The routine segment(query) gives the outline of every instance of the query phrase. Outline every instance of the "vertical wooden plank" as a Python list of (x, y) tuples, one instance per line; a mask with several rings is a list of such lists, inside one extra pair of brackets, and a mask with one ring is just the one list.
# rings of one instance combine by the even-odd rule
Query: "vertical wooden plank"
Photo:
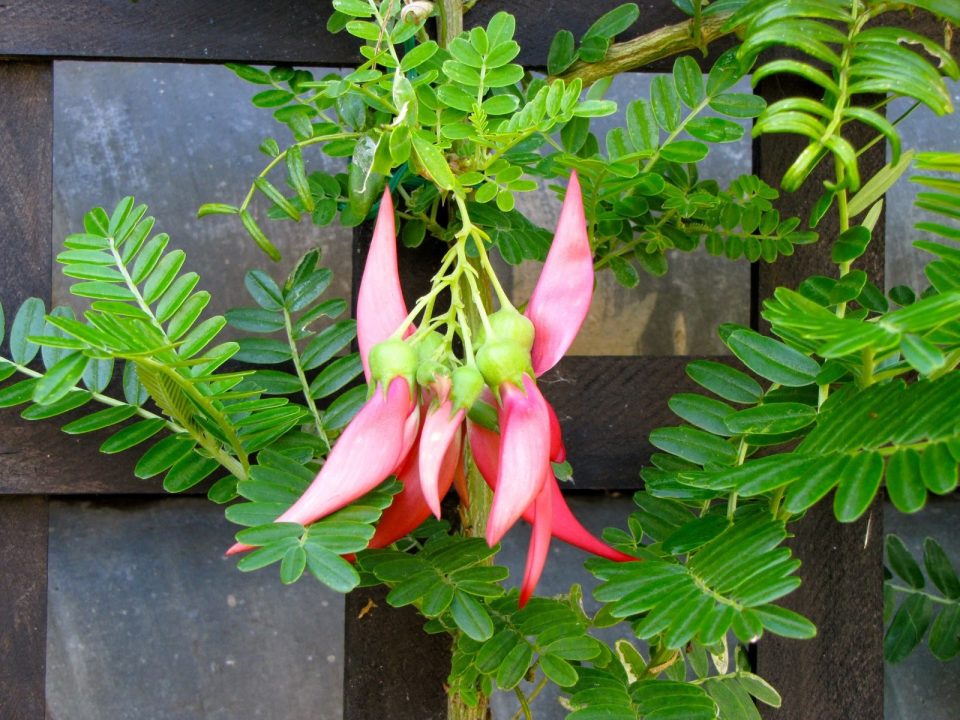
[[(446, 698), (444, 684), (450, 669), (450, 639), (446, 634), (428, 635), (423, 632), (424, 619), (412, 608), (395, 609), (387, 605), (384, 587), (358, 589), (347, 595), (345, 605), (344, 720), (367, 720), (371, 718), (389, 718), (393, 720), (443, 720), (446, 716)], [(399, 257), (399, 270), (408, 306), (429, 289), (430, 279), (438, 266), (443, 246), (428, 239), (418, 249), (402, 251)], [(357, 293), (372, 234), (373, 222), (367, 222), (356, 230), (354, 237), (353, 308), (355, 312)]]
[[(52, 158), (52, 63), (0, 63), (0, 87), (4, 96), (0, 111), (0, 226), (0, 299), (10, 314), (24, 298), (34, 295), (49, 301), (51, 280)], [(5, 720), (34, 720), (45, 717), (45, 680), (48, 505), (47, 497), (4, 497), (0, 499), (0, 544), (4, 558), (0, 565), (0, 715)]]
[(5, 311), (10, 317), (24, 299), (34, 295), (49, 303), (51, 280), (52, 249), (51, 244), (52, 201), (52, 63), (0, 63), (0, 87), (4, 101), (0, 109), (0, 208), (0, 270), (2, 277), (0, 296)]
[[(757, 671), (783, 694), (783, 708), (775, 711), (765, 707), (763, 716), (780, 720), (806, 720), (810, 718), (844, 718), (848, 720), (876, 720), (882, 717), (883, 681), (882, 626), (882, 506), (877, 502), (860, 522), (844, 525), (836, 521), (829, 501), (815, 506), (792, 529), (797, 535), (790, 543), (803, 564), (799, 572), (804, 584), (783, 603), (815, 621), (819, 636), (809, 641), (793, 641), (766, 635), (757, 648)], [(797, 247), (797, 253), (772, 265), (758, 265), (756, 290), (760, 304), (779, 285), (795, 288), (809, 274), (836, 275), (829, 251), (839, 232), (836, 214), (830, 213), (817, 228), (822, 238), (817, 245)], [(755, 171), (767, 182), (775, 186), (807, 141), (792, 136), (772, 135), (761, 137), (755, 146)], [(784, 197), (779, 208), (784, 216), (796, 215), (806, 220), (813, 203), (823, 190), (822, 180), (833, 177), (833, 162), (826, 161), (799, 191)], [(869, 252), (855, 264), (867, 272), (872, 281), (883, 287), (883, 221), (875, 230)], [(813, 94), (811, 86), (780, 77), (773, 81), (760, 83), (759, 92), (770, 102), (790, 95)], [(861, 176), (868, 178), (885, 163), (884, 146), (880, 143), (861, 157)], [(872, 135), (866, 132), (853, 139), (855, 148), (863, 145)]]
[(46, 497), (0, 496), (0, 544), (4, 558), (0, 565), (0, 681), (0, 716), (6, 720), (36, 720), (45, 716), (46, 598), (47, 586), (48, 501)]

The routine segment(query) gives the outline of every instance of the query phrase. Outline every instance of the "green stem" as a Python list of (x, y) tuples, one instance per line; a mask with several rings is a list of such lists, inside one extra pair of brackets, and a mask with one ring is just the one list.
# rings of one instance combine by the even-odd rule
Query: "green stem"
[(295, 370), (300, 381), (306, 403), (313, 417), (318, 436), (323, 440), (327, 447), (331, 446), (324, 428), (320, 413), (310, 390), (310, 386), (303, 369), (300, 354), (294, 337), (292, 319), (289, 310), (284, 306), (283, 310), (284, 326)]
[(463, 32), (463, 0), (437, 0), (436, 5), (438, 16), (438, 43), (441, 48), (446, 48), (449, 42)]
[(935, 603), (946, 605), (955, 605), (960, 604), (957, 600), (953, 600), (946, 598), (939, 597), (915, 588), (902, 586), (889, 583), (886, 586), (897, 592), (924, 596), (929, 600)]
[[(159, 419), (164, 421), (168, 429), (175, 433), (182, 434), (188, 432), (185, 428), (165, 417), (152, 412), (139, 406), (128, 403), (97, 392), (92, 392), (75, 386), (68, 392), (90, 392), (91, 398), (99, 403), (112, 407), (130, 406), (135, 408), (135, 414), (145, 419)], [(32, 378), (41, 378), (44, 374), (0, 356), (0, 364), (6, 363), (14, 367), (20, 373)]]
[[(188, 395), (201, 410), (220, 427), (236, 455), (236, 459), (225, 453), (219, 443), (211, 438), (204, 432), (187, 431), (222, 465), (239, 479), (245, 478), (249, 469), (249, 464), (241, 443), (234, 427), (219, 409), (214, 406), (192, 383), (166, 364), (162, 358), (139, 357), (136, 361), (162, 372), (174, 381), (181, 391)], [(167, 344), (172, 346), (170, 339), (129, 273), (116, 245), (115, 238), (109, 237), (109, 245), (116, 267), (123, 277), (125, 285), (134, 297), (135, 301)], [(184, 422), (185, 418), (177, 418), (183, 424), (189, 426), (189, 422)]]
[[(291, 147), (296, 146), (302, 148), (323, 142), (354, 137), (358, 137), (361, 133), (351, 132), (342, 132), (326, 135), (318, 136), (294, 143)], [(265, 166), (257, 176), (257, 179), (264, 178), (280, 163), (284, 161), (290, 148), (288, 148), (282, 151)], [(256, 186), (254, 182), (251, 186), (247, 194), (239, 207), (240, 211), (247, 209), (256, 191)]]
[(640, 172), (645, 173), (649, 172), (661, 155), (662, 148), (676, 139), (684, 130), (689, 122), (707, 107), (709, 102), (713, 98), (706, 96), (703, 101), (690, 111), (690, 112), (672, 132), (668, 135), (666, 139), (646, 162)]

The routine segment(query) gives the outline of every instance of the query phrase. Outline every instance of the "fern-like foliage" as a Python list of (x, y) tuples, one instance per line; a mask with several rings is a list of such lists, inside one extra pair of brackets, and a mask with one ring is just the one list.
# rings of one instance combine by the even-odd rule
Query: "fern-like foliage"
[[(211, 485), (208, 495), (217, 502), (229, 502), (239, 495), (250, 502), (228, 506), (228, 518), (248, 527), (240, 536), (262, 548), (243, 559), (240, 568), (248, 571), (280, 560), (282, 581), (294, 582), (306, 569), (332, 587), (345, 592), (361, 581), (358, 573), (341, 555), (362, 550), (374, 533), (374, 525), (399, 487), (389, 483), (307, 530), (271, 524), (313, 479), (334, 435), (347, 424), (362, 402), (364, 389), (339, 392), (362, 372), (357, 354), (338, 354), (356, 337), (354, 321), (331, 322), (347, 308), (343, 298), (321, 299), (333, 278), (330, 270), (319, 265), (319, 251), (308, 251), (281, 286), (260, 270), (247, 273), (245, 285), (258, 306), (201, 319), (211, 294), (197, 289), (198, 275), (182, 271), (186, 257), (181, 250), (168, 250), (168, 235), (152, 234), (154, 219), (127, 197), (110, 214), (97, 207), (84, 217), (84, 232), (70, 235), (57, 259), (74, 282), (70, 291), (92, 303), (81, 319), (69, 307), (54, 308), (48, 315), (40, 299), (28, 299), (11, 320), (8, 357), (0, 357), (0, 382), (18, 373), (26, 378), (0, 388), (0, 407), (27, 405), (20, 415), (30, 421), (50, 418), (94, 404), (102, 407), (66, 423), (64, 432), (78, 434), (119, 427), (100, 447), (103, 452), (116, 454), (165, 434), (145, 451), (134, 469), (139, 478), (162, 476), (165, 490), (183, 492), (222, 470), (228, 473)], [(282, 332), (285, 338), (257, 337), (215, 344), (216, 337), (228, 322), (240, 329), (260, 334)], [(230, 360), (254, 363), (286, 362), (294, 371), (221, 369)], [(115, 361), (124, 363), (118, 388), (112, 383)], [(0, 307), (0, 341), (6, 328)], [(304, 405), (289, 399), (299, 393)]]
[[(795, 246), (816, 241), (817, 233), (800, 229), (799, 218), (781, 218), (772, 203), (780, 193), (753, 175), (743, 175), (726, 188), (700, 178), (695, 165), (709, 155), (712, 145), (739, 141), (744, 133), (743, 121), (760, 115), (766, 106), (763, 98), (732, 89), (750, 68), (731, 50), (719, 58), (705, 79), (697, 63), (690, 57), (678, 57), (670, 75), (654, 77), (649, 98), (631, 100), (626, 109), (626, 125), (609, 130), (602, 145), (590, 131), (588, 118), (575, 117), (561, 129), (559, 150), (545, 161), (535, 156), (529, 161), (530, 172), (550, 178), (561, 168), (575, 168), (583, 184), (587, 219), (598, 268), (610, 268), (622, 285), (637, 286), (641, 271), (660, 276), (667, 272), (670, 251), (694, 251), (703, 245), (712, 255), (772, 262), (780, 255), (792, 255)], [(598, 99), (608, 85), (600, 82), (589, 93)]]
[[(878, 111), (887, 100), (873, 107), (855, 105), (858, 96), (876, 94), (911, 98), (941, 115), (953, 111), (951, 96), (942, 78), (960, 79), (960, 69), (948, 51), (936, 42), (909, 30), (880, 24), (878, 18), (899, 5), (877, 0), (826, 0), (814, 4), (803, 0), (752, 0), (729, 20), (729, 26), (743, 26), (744, 38), (739, 55), (752, 60), (768, 47), (787, 47), (801, 54), (801, 59), (787, 58), (775, 59), (756, 68), (751, 79), (755, 83), (772, 76), (784, 74), (801, 76), (822, 90), (821, 99), (789, 98), (774, 103), (761, 114), (754, 127), (754, 135), (773, 133), (799, 134), (810, 142), (783, 176), (782, 185), (788, 191), (797, 189), (813, 169), (827, 156), (833, 156), (842, 170), (836, 189), (857, 190), (861, 183), (857, 151), (843, 131), (854, 122), (866, 124), (888, 139), (895, 161), (900, 157), (900, 139), (895, 126)], [(958, 12), (953, 2), (907, 2), (952, 21), (957, 22)]]
[(887, 662), (900, 662), (916, 649), (925, 637), (931, 653), (941, 661), (948, 661), (960, 654), (960, 578), (941, 545), (931, 538), (926, 538), (923, 544), (923, 570), (899, 537), (888, 534), (885, 547), (886, 552), (884, 621), (887, 626), (884, 641), (884, 654)]

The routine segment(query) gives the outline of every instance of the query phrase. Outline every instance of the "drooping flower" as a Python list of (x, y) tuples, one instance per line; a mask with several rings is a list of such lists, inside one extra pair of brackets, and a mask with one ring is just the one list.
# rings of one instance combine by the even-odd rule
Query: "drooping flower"
[[(385, 393), (378, 388), (346, 428), (334, 446), (317, 476), (301, 497), (287, 510), (277, 518), (275, 522), (293, 522), (307, 525), (340, 509), (372, 490), (397, 470), (404, 462), (415, 440), (419, 424), (419, 407), (411, 396), (410, 387), (405, 377), (396, 377), (391, 381)], [(237, 543), (228, 550), (228, 555), (248, 550), (249, 546)]]
[[(432, 512), (425, 499), (421, 487), (422, 455), (416, 446), (408, 455), (405, 465), (397, 473), (397, 477), (404, 487), (393, 499), (392, 503), (383, 513), (377, 525), (375, 533), (368, 545), (371, 549), (385, 547), (408, 535), (423, 523)], [(462, 434), (459, 429), (444, 452), (437, 470), (438, 492), (440, 496), (445, 495), (456, 480), (458, 472), (462, 478)], [(423, 442), (423, 429), (419, 441)]]
[(552, 473), (550, 465), (550, 423), (546, 402), (533, 380), (524, 374), (522, 390), (509, 383), (504, 383), (501, 390), (503, 398), (500, 420), (502, 438), (499, 451), (499, 469), (496, 489), (486, 527), (486, 538), (489, 545), (495, 545), (536, 499), (548, 474)]
[[(566, 502), (556, 478), (551, 476), (544, 483), (549, 487), (552, 497), (551, 514), (552, 535), (562, 541), (598, 556), (618, 561), (629, 560), (633, 558), (612, 548), (591, 534), (577, 519)], [(496, 488), (498, 476), (500, 435), (475, 423), (468, 421), (468, 438), (474, 463), (481, 475), (492, 489)], [(529, 506), (523, 510), (523, 519), (532, 524), (534, 520), (534, 508)]]
[[(374, 346), (390, 338), (405, 320), (407, 312), (399, 277), (393, 203), (389, 192), (385, 192), (382, 198), (357, 297), (357, 341), (366, 379), (370, 381), (369, 357)], [(412, 326), (406, 333), (412, 332)]]
[[(521, 606), (529, 599), (542, 573), (552, 536), (612, 560), (631, 560), (593, 536), (576, 520), (564, 499), (550, 464), (566, 458), (559, 421), (534, 379), (554, 366), (568, 349), (588, 312), (593, 286), (592, 258), (577, 178), (572, 175), (553, 243), (524, 316), (507, 304), (484, 320), (484, 333), (475, 357), (463, 361), (452, 358), (450, 337), (432, 331), (425, 315), (425, 330), (416, 332), (404, 302), (398, 274), (392, 202), (385, 193), (358, 294), (357, 321), (358, 342), (366, 379), (374, 389), (369, 400), (343, 432), (311, 486), (278, 520), (309, 524), (353, 502), (393, 473), (404, 487), (381, 517), (369, 547), (383, 547), (410, 533), (432, 513), (440, 515), (440, 499), (455, 482), (466, 504), (462, 443), (466, 413), (480, 398), (495, 405), (500, 434), (466, 421), (467, 433), (476, 465), (495, 493), (485, 533), (488, 544), (495, 545), (521, 516), (534, 526), (520, 596)], [(230, 552), (249, 549), (237, 544)]]
[(575, 171), (570, 177), (553, 242), (546, 258), (543, 269), (529, 301), (525, 314), (533, 322), (535, 333), (531, 355), (534, 372), (539, 376), (551, 369), (569, 349), (588, 313), (593, 294), (594, 276), (592, 252), (587, 231), (579, 181)]

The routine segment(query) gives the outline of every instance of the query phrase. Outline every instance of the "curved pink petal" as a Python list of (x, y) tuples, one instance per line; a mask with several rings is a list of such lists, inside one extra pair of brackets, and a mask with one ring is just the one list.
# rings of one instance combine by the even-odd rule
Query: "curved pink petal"
[[(416, 446), (410, 453), (404, 467), (396, 474), (404, 487), (394, 498), (392, 503), (383, 513), (368, 547), (373, 548), (385, 547), (407, 535), (418, 527), (429, 516), (431, 511), (424, 498), (421, 487), (420, 464), (420, 454)], [(459, 464), (461, 456), (461, 442), (459, 435), (449, 443), (438, 472), (440, 496), (445, 495), (454, 481), (455, 472)]]
[(544, 487), (539, 493), (535, 502), (533, 523), (524, 576), (521, 586), (519, 601), (519, 606), (523, 608), (531, 596), (542, 574), (547, 559), (551, 537), (552, 517), (552, 494), (549, 487)]
[[(411, 402), (409, 383), (399, 376), (392, 381), (386, 394), (378, 387), (373, 395), (363, 406), (338, 439), (317, 476), (301, 497), (286, 511), (277, 518), (275, 522), (294, 522), (307, 525), (340, 509), (373, 489), (398, 469), (416, 438), (415, 432), (419, 416), (417, 406)], [(233, 554), (250, 548), (237, 544), (229, 549), (227, 554)], [(415, 433), (408, 432), (412, 419)]]
[(561, 426), (553, 406), (548, 401), (546, 405), (549, 417), (550, 427), (550, 458), (551, 462), (561, 463), (565, 461), (566, 457), (566, 450), (563, 442)]
[[(559, 484), (555, 478), (547, 478), (546, 483), (550, 484), (552, 497), (552, 533), (554, 537), (569, 544), (602, 557), (617, 561), (628, 561), (637, 559), (612, 548), (594, 536), (579, 522), (570, 509), (564, 498)], [(500, 438), (497, 434), (483, 427), (468, 421), (467, 426), (470, 446), (475, 465), (489, 486), (495, 490), (496, 486)], [(527, 508), (522, 516), (529, 524), (534, 522), (533, 508)]]
[(366, 379), (370, 380), (368, 357), (371, 347), (389, 338), (403, 322), (408, 314), (399, 279), (397, 260), (397, 240), (395, 230), (393, 205), (389, 191), (385, 191), (380, 206), (357, 297), (357, 340)]
[(436, 517), (440, 518), (440, 490), (439, 483), (441, 468), (449, 447), (459, 432), (465, 414), (463, 409), (453, 413), (451, 400), (447, 399), (437, 406), (430, 408), (427, 412), (420, 438), (419, 451), (420, 480), (424, 499)]
[(496, 544), (536, 498), (549, 471), (550, 435), (549, 419), (545, 400), (531, 377), (523, 375), (524, 392), (507, 382), (501, 386), (503, 405), (500, 412), (500, 426), (502, 434), (499, 457), (499, 474), (486, 530), (486, 538), (489, 545)]
[(586, 317), (592, 297), (594, 281), (593, 259), (585, 219), (580, 187), (576, 173), (572, 173), (570, 178), (555, 235), (539, 279), (531, 297), (525, 313), (535, 326), (534, 344), (532, 350), (533, 369), (538, 376), (552, 368), (568, 350)]
[(553, 501), (552, 506), (552, 534), (559, 539), (567, 543), (598, 556), (616, 561), (632, 561), (638, 559), (611, 547), (590, 533), (577, 519), (570, 509), (563, 496), (562, 491), (556, 478), (548, 478), (547, 482), (550, 486)]

